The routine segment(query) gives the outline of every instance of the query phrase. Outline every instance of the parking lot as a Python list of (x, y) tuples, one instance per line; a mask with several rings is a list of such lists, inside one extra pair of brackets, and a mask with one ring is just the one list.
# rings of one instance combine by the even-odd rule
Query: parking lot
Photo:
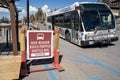
[[(66, 70), (61, 72), (60, 72), (56, 70), (44, 71), (39, 72), (31, 73), (27, 76), (21, 79), (26, 80), (120, 80), (120, 63), (119, 65), (120, 57), (119, 59), (120, 55), (119, 51), (120, 45), (120, 40), (117, 41), (112, 43), (109, 45), (104, 45), (102, 46), (98, 45), (94, 46), (90, 46), (85, 48), (80, 47), (76, 45), (66, 41), (62, 39), (60, 39), (60, 47), (61, 63), (60, 61), (61, 66)], [(31, 69), (46, 68), (53, 66), (50, 64), (40, 64), (42, 65), (31, 66)], [(120, 39), (120, 32), (118, 29), (117, 33)]]

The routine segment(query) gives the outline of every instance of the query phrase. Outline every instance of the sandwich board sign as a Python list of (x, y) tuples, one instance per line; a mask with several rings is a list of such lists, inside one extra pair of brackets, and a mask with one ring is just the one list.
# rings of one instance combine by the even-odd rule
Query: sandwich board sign
[(35, 30), (28, 30), (27, 33), (27, 58), (28, 60), (35, 59), (41, 59), (52, 58), (53, 56), (53, 31), (47, 30), (48, 31), (44, 30), (39, 30), (41, 31)]

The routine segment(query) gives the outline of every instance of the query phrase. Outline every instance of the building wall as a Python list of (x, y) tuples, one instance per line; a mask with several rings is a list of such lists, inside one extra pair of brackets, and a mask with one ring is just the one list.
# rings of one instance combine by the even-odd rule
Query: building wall
[(120, 0), (112, 0), (111, 4), (111, 8), (113, 11), (115, 15), (115, 16), (119, 16), (120, 18)]

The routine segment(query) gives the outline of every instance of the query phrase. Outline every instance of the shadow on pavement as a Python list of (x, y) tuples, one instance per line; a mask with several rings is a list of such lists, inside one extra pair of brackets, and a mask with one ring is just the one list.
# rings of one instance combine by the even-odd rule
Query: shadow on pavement
[(92, 48), (106, 48), (110, 46), (115, 46), (115, 44), (111, 43), (107, 44), (98, 44), (86, 46), (82, 47), (83, 49)]

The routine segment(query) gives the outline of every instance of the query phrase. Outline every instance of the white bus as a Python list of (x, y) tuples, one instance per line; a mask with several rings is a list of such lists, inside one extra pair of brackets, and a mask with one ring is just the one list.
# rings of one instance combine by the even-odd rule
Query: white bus
[(69, 41), (81, 46), (93, 45), (99, 43), (104, 44), (119, 40), (118, 39), (118, 36), (116, 34), (115, 20), (113, 14), (111, 10), (107, 5), (103, 3), (99, 3), (81, 2), (77, 2), (73, 4), (64, 8), (57, 10), (48, 14), (47, 20), (52, 23), (53, 29), (56, 28), (60, 30), (60, 36), (68, 41)]

